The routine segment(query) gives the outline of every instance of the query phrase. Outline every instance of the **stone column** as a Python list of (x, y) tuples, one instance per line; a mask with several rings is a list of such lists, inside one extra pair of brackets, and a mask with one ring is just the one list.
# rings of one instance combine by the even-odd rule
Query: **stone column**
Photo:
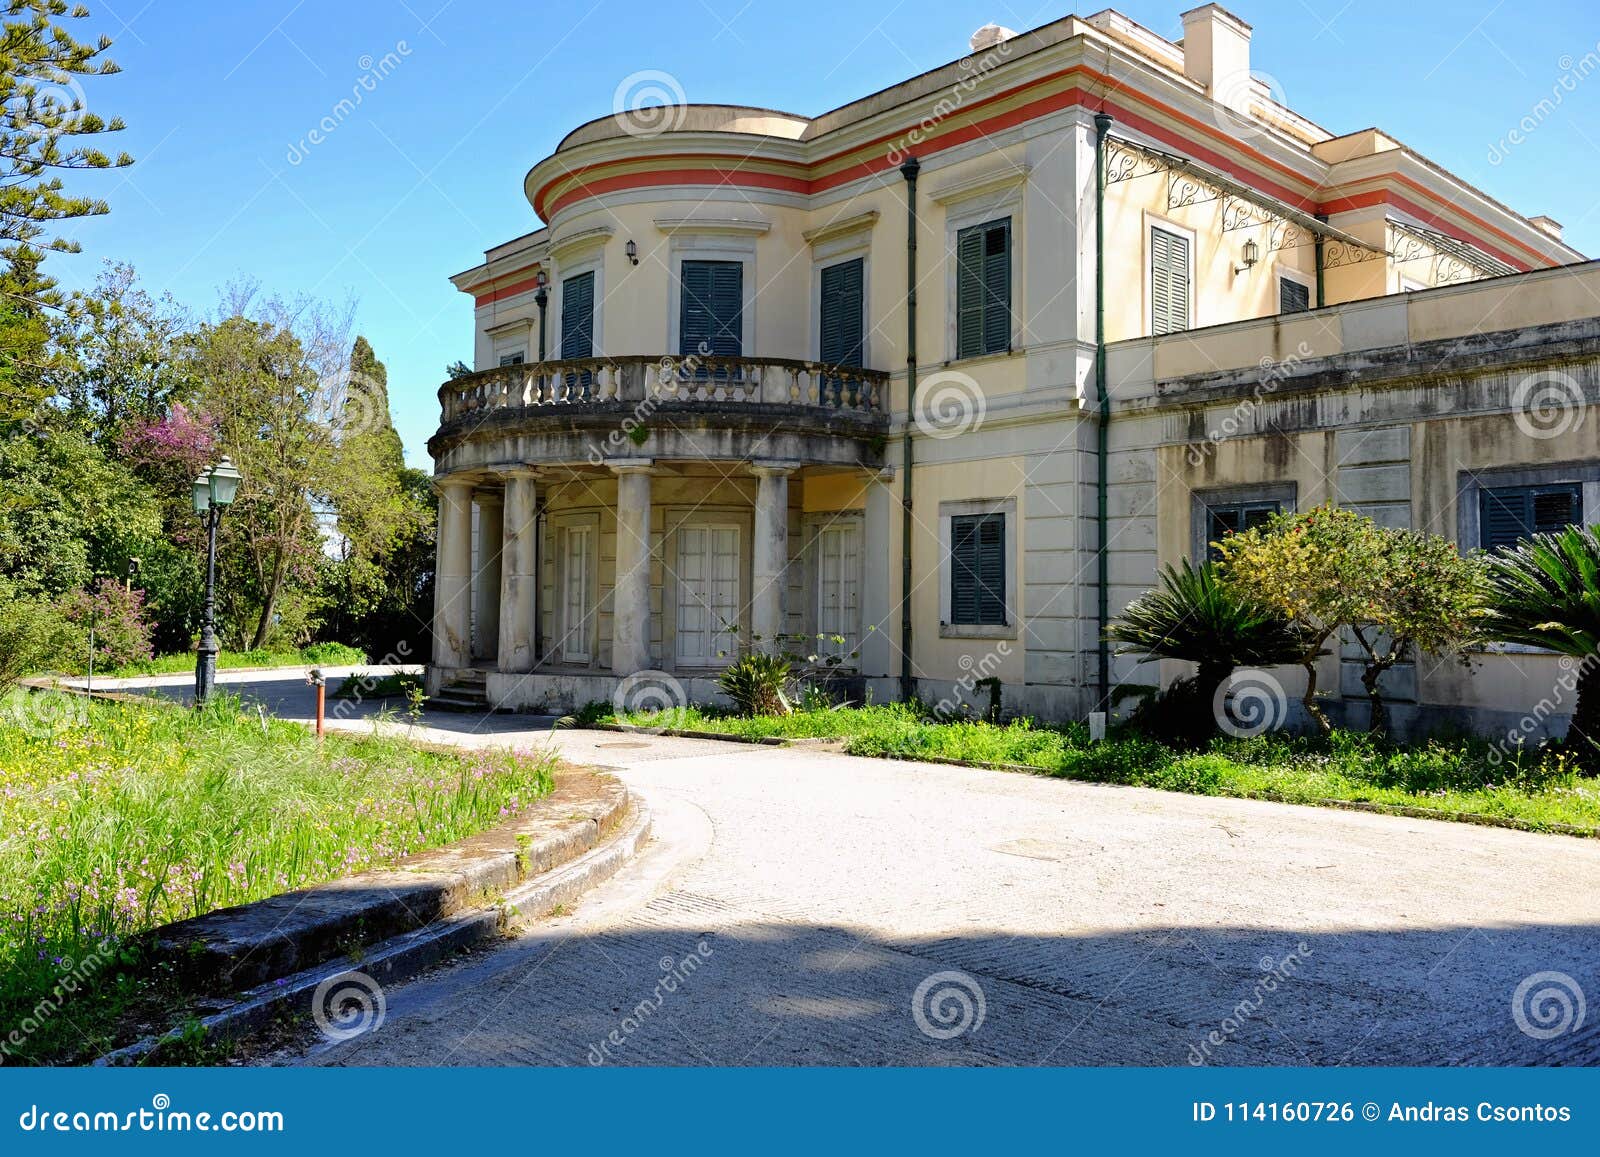
[(536, 499), (536, 479), (531, 470), (516, 469), (506, 472), (501, 574), (499, 635), (497, 655), (499, 671), (510, 673), (524, 673), (533, 670), (537, 579), (535, 571)]
[(433, 666), (441, 671), (470, 666), (471, 566), (471, 517), (472, 483), (466, 480), (446, 478), (438, 482), (439, 502), (436, 561), (436, 593), (433, 623)]
[(499, 641), (504, 507), (502, 494), (497, 492), (480, 492), (475, 495), (478, 508), (478, 554), (473, 586), (475, 617), (475, 657), (494, 658)]
[(618, 479), (616, 560), (612, 628), (612, 673), (625, 676), (650, 668), (650, 604), (651, 462), (647, 459), (611, 463)]
[(861, 599), (861, 639), (859, 645), (859, 664), (861, 673), (870, 678), (882, 678), (891, 675), (891, 641), (898, 628), (893, 593), (899, 581), (898, 556), (892, 553), (892, 543), (895, 532), (894, 517), (898, 512), (898, 497), (894, 489), (894, 472), (887, 469), (868, 478), (863, 531), (864, 560)]
[(794, 463), (756, 462), (751, 466), (759, 481), (754, 513), (752, 571), (751, 630), (759, 649), (772, 653), (783, 650), (778, 636), (784, 632), (784, 590), (788, 560), (788, 479), (797, 467)]

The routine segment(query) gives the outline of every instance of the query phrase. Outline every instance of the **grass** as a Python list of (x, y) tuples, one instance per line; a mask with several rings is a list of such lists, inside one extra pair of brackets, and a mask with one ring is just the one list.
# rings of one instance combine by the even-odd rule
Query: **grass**
[[(218, 669), (247, 669), (289, 666), (358, 666), (368, 662), (365, 652), (339, 643), (320, 643), (297, 649), (268, 649), (244, 651), (220, 651), (218, 657)], [(190, 673), (195, 669), (196, 658), (193, 651), (161, 656), (115, 668), (95, 670), (96, 676), (107, 678), (130, 678), (143, 676)]]
[(371, 699), (408, 698), (415, 692), (420, 692), (423, 686), (422, 676), (416, 674), (398, 673), (379, 675), (363, 672), (357, 672), (342, 680), (338, 687), (329, 697), (333, 699), (362, 701)]
[(434, 752), (389, 737), (330, 735), (320, 743), (305, 728), (244, 713), (236, 700), (220, 696), (199, 713), (167, 705), (91, 703), (81, 697), (13, 692), (0, 713), (0, 1060), (46, 1061), (81, 1058), (107, 1046), (130, 1021), (170, 995), (160, 975), (140, 967), (138, 934), (165, 923), (374, 868), (501, 824), (552, 790), (552, 761), (504, 751)]
[(1205, 751), (1177, 751), (1124, 729), (1103, 743), (1091, 744), (1082, 724), (1048, 728), (1023, 719), (1003, 724), (935, 721), (902, 704), (799, 712), (783, 717), (747, 718), (696, 707), (615, 717), (601, 711), (590, 720), (714, 732), (744, 737), (843, 738), (849, 754), (1026, 768), (1043, 775), (1203, 794), (1276, 799), (1309, 804), (1339, 801), (1423, 809), (1449, 819), (1462, 814), (1504, 819), (1547, 830), (1571, 825), (1600, 835), (1600, 780), (1579, 776), (1563, 756), (1526, 752), (1500, 759), (1486, 742), (1467, 739), (1402, 746), (1376, 741), (1363, 734), (1336, 732), (1327, 737), (1270, 735), (1246, 740), (1218, 738)]

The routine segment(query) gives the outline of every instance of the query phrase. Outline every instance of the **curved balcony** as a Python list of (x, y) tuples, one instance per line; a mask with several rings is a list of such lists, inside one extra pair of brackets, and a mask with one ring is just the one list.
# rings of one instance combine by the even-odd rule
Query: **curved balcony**
[(597, 465), (606, 459), (638, 456), (706, 458), (789, 457), (806, 462), (880, 466), (883, 438), (888, 426), (888, 373), (784, 358), (634, 356), (553, 361), (495, 368), (453, 380), (440, 387), (441, 425), (428, 447), (444, 471), (471, 468), (498, 461), (588, 461)]

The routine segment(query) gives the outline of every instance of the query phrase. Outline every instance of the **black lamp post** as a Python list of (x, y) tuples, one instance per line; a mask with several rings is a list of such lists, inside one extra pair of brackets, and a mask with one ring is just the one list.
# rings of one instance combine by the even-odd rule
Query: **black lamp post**
[(534, 296), (539, 315), (538, 354), (538, 360), (541, 364), (545, 361), (546, 353), (546, 313), (548, 301), (548, 275), (541, 269), (536, 273), (535, 280), (536, 288)]
[(197, 653), (195, 703), (197, 707), (204, 705), (214, 688), (219, 648), (215, 633), (215, 581), (218, 526), (222, 510), (234, 501), (243, 476), (225, 455), (218, 464), (209, 468), (194, 480), (192, 493), (194, 510), (205, 519), (207, 535), (207, 562), (201, 638)]

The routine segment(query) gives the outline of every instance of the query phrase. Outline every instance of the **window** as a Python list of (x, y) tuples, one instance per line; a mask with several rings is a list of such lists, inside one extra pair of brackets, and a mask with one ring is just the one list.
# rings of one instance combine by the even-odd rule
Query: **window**
[(741, 601), (740, 580), (741, 567), (740, 528), (736, 525), (689, 524), (678, 528), (675, 573), (677, 584), (677, 598), (675, 630), (677, 663), (682, 666), (701, 667), (721, 665), (736, 648)]
[(1150, 232), (1150, 276), (1152, 319), (1152, 334), (1157, 335), (1185, 330), (1190, 327), (1189, 301), (1190, 297), (1189, 242), (1183, 235), (1153, 226)]
[(594, 273), (590, 271), (567, 278), (562, 282), (561, 301), (561, 358), (566, 359), (580, 359), (594, 357)]
[(859, 644), (860, 624), (861, 519), (830, 515), (828, 523), (819, 529), (814, 538), (814, 564), (813, 579), (816, 595), (816, 631), (821, 637), (814, 644), (820, 655), (835, 658), (853, 666), (850, 657)]
[(864, 261), (859, 258), (826, 267), (821, 272), (819, 322), (820, 330), (819, 359), (823, 364), (833, 366), (859, 367), (863, 365), (864, 310), (863, 289)]
[(957, 235), (956, 306), (957, 314), (956, 357), (963, 358), (1006, 352), (1011, 343), (1010, 217), (960, 230)]
[(984, 626), (1007, 626), (1005, 514), (1001, 513), (953, 516), (950, 521), (951, 559), (950, 624), (955, 625)]
[(569, 526), (563, 531), (561, 618), (562, 645), (561, 650), (563, 661), (586, 664), (592, 660), (590, 645), (592, 618), (590, 611), (593, 590), (592, 557), (593, 528), (589, 526)]
[(1552, 533), (1583, 520), (1582, 487), (1577, 483), (1487, 488), (1480, 491), (1480, 546), (1489, 550), (1511, 546), (1535, 533)]
[(1205, 513), (1206, 557), (1213, 562), (1220, 558), (1220, 553), (1213, 544), (1222, 540), (1232, 534), (1262, 526), (1282, 510), (1282, 503), (1276, 500), (1207, 503)]
[(743, 264), (737, 261), (686, 260), (681, 263), (680, 356), (695, 356), (742, 357), (743, 293)]
[(1286, 277), (1279, 277), (1280, 314), (1294, 313), (1307, 311), (1310, 307), (1310, 290), (1305, 284)]
[(517, 352), (500, 356), (498, 363), (500, 367), (514, 366), (524, 364), (525, 356), (521, 350)]

